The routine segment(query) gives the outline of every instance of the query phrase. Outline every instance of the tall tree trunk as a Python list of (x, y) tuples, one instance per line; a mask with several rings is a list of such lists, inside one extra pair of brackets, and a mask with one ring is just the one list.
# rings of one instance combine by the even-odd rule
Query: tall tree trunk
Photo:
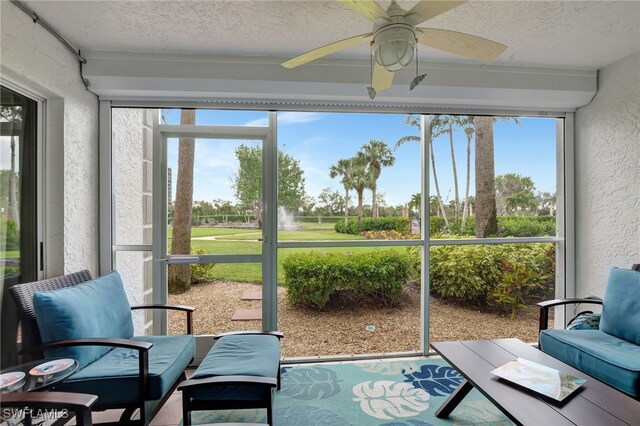
[(9, 178), (8, 210), (8, 219), (14, 222), (18, 231), (20, 228), (20, 218), (18, 208), (17, 194), (16, 171), (15, 163), (16, 153), (16, 149), (15, 137), (12, 135), (10, 139), (11, 161), (10, 166), (11, 168)]
[(344, 204), (345, 228), (348, 224), (348, 219), (349, 199), (349, 189), (345, 188), (345, 199)]
[(357, 191), (358, 197), (358, 220), (361, 220), (363, 216), (363, 195), (364, 191), (363, 190), (359, 190)]
[(375, 186), (371, 189), (372, 193), (372, 217), (376, 218), (378, 217), (377, 198), (377, 190)]
[(440, 189), (438, 180), (437, 175), (435, 159), (432, 141), (431, 131), (426, 132), (428, 138), (428, 142), (430, 150), (430, 155), (432, 167), (434, 181), (434, 185), (436, 190), (436, 200), (438, 208), (445, 222), (445, 226), (448, 231), (450, 228), (449, 224), (440, 193)]
[[(171, 252), (172, 255), (185, 255), (191, 253), (191, 220), (193, 200), (193, 183), (195, 142), (195, 138), (179, 138), (178, 171), (176, 189), (176, 198), (174, 206), (174, 213)], [(191, 272), (190, 265), (168, 265), (168, 285), (170, 293), (181, 293), (189, 290), (191, 282)], [(180, 124), (195, 124), (195, 110), (188, 110), (182, 109), (181, 114)]]
[(497, 234), (497, 224), (495, 190), (494, 144), (493, 137), (493, 117), (475, 116), (474, 121), (476, 140), (475, 165), (476, 189), (476, 237), (483, 238)]
[(464, 229), (468, 215), (469, 209), (468, 200), (469, 202), (470, 180), (470, 161), (471, 147), (472, 135), (471, 131), (466, 133), (467, 138), (466, 161), (466, 183), (464, 203), (463, 210), (463, 215), (462, 220), (461, 229)]
[(454, 213), (455, 222), (458, 223), (459, 219), (460, 202), (459, 198), (458, 179), (456, 162), (455, 155), (453, 135), (453, 126), (452, 124), (453, 120), (453, 116), (448, 116), (448, 131), (450, 142), (450, 150), (452, 163), (452, 167), (454, 182), (455, 209), (455, 215)]

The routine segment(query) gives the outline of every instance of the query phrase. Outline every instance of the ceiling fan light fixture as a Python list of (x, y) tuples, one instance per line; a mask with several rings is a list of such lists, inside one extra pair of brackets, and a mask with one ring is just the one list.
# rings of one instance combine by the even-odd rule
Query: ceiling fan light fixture
[(387, 27), (375, 34), (374, 39), (373, 46), (376, 62), (390, 72), (395, 72), (405, 68), (409, 65), (414, 56), (416, 39), (414, 31), (411, 28), (404, 25), (393, 25)]

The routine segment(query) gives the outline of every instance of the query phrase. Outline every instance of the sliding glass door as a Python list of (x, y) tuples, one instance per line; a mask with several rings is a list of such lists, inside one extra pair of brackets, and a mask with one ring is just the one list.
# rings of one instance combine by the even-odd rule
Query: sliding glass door
[(0, 278), (2, 286), (2, 318), (3, 326), (2, 357), (3, 365), (15, 356), (16, 324), (12, 315), (13, 307), (9, 299), (8, 289), (18, 283), (37, 280), (43, 268), (42, 250), (38, 217), (39, 202), (38, 195), (40, 174), (38, 170), (38, 102), (16, 91), (0, 85)]

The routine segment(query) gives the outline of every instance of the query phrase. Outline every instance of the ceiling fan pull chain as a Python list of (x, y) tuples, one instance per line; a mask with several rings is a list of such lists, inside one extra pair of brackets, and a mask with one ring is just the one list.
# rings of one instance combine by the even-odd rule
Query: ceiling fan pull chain
[(410, 91), (412, 91), (415, 87), (419, 85), (423, 79), (427, 76), (427, 74), (419, 75), (418, 62), (418, 46), (416, 43), (415, 50), (416, 72), (416, 77), (411, 81), (410, 86)]
[(374, 67), (373, 60), (373, 51), (372, 44), (370, 44), (370, 66), (371, 74), (370, 72), (371, 79), (370, 77), (371, 84), (367, 89), (368, 94), (371, 100), (373, 100), (374, 99), (376, 95), (376, 91), (373, 86)]

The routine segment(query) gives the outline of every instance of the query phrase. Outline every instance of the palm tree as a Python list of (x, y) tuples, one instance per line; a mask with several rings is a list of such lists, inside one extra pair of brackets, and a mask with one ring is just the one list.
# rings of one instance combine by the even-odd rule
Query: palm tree
[(351, 170), (350, 176), (351, 188), (356, 191), (358, 200), (358, 220), (361, 220), (363, 215), (363, 194), (366, 189), (372, 189), (375, 184), (371, 170), (365, 166), (357, 163), (356, 159), (352, 159), (355, 165)]
[(419, 220), (421, 217), (421, 193), (417, 193), (412, 195), (410, 200), (408, 204), (408, 208), (412, 211), (414, 209), (417, 211)]
[[(178, 171), (176, 189), (176, 197), (174, 208), (171, 254), (191, 254), (191, 219), (193, 200), (193, 181), (195, 146), (195, 138), (179, 138)], [(191, 279), (191, 270), (190, 265), (174, 265), (168, 266), (168, 284), (170, 293), (181, 293), (190, 289)], [(180, 124), (195, 124), (195, 110), (182, 109), (181, 114)]]
[(459, 199), (458, 180), (457, 169), (454, 145), (453, 132), (454, 125), (458, 125), (461, 124), (457, 116), (448, 115), (446, 116), (435, 116), (433, 119), (433, 137), (438, 137), (445, 134), (449, 136), (450, 153), (452, 162), (452, 169), (454, 184), (454, 214), (455, 222), (459, 222), (459, 214), (460, 204)]
[(345, 227), (348, 221), (349, 197), (349, 191), (353, 186), (351, 181), (352, 177), (352, 171), (355, 166), (353, 158), (343, 159), (339, 160), (336, 164), (330, 167), (330, 174), (329, 172), (331, 178), (335, 178), (338, 176), (342, 176), (340, 181), (345, 190), (344, 205)]
[(535, 212), (538, 207), (538, 202), (534, 194), (530, 192), (524, 191), (517, 191), (517, 192), (506, 198), (506, 205), (509, 210), (519, 216), (518, 212), (532, 211)]
[(493, 117), (481, 116), (474, 116), (474, 123), (476, 139), (475, 164), (476, 190), (476, 210), (475, 214), (476, 222), (476, 238), (485, 238), (493, 234), (497, 234), (497, 222), (495, 192), (495, 169), (494, 162)]
[(372, 182), (371, 186), (372, 196), (372, 217), (378, 217), (377, 196), (377, 181), (381, 174), (382, 167), (389, 167), (393, 165), (395, 161), (395, 158), (392, 153), (391, 150), (385, 142), (377, 140), (372, 140), (367, 144), (363, 145), (360, 150), (356, 155), (357, 162), (361, 165), (367, 166), (370, 170)]
[(467, 138), (466, 155), (466, 180), (465, 195), (463, 209), (463, 214), (461, 226), (463, 230), (470, 212), (469, 203), (470, 179), (470, 172), (471, 162), (470, 158), (471, 152), (471, 143), (474, 135), (473, 118), (468, 116), (462, 116), (464, 117), (459, 117), (460, 123), (464, 131)]
[(476, 197), (475, 201), (476, 219), (476, 237), (481, 238), (497, 233), (497, 224), (496, 201), (494, 155), (493, 125), (496, 120), (507, 121), (514, 120), (517, 125), (519, 125), (518, 119), (513, 117), (494, 117), (474, 116), (474, 122), (476, 141), (475, 167), (476, 175)]
[(13, 221), (16, 227), (20, 230), (20, 217), (18, 207), (18, 192), (17, 185), (16, 160), (16, 144), (14, 128), (20, 128), (22, 125), (22, 107), (18, 106), (2, 106), (0, 109), (0, 117), (2, 121), (11, 123), (10, 150), (10, 170), (9, 179), (8, 202), (8, 206), (7, 219)]
[[(449, 224), (442, 200), (438, 179), (435, 160), (434, 152), (432, 144), (432, 135), (434, 128), (434, 121), (430, 118), (428, 119), (429, 127), (429, 132), (426, 133), (427, 139), (427, 145), (430, 151), (431, 169), (433, 174), (434, 184), (436, 191), (436, 200), (438, 208), (445, 222), (446, 229), (450, 228)], [(421, 142), (421, 136), (409, 135), (401, 138), (395, 143), (395, 149), (398, 149), (402, 145), (408, 142)], [(407, 117), (404, 123), (409, 125), (417, 129), (421, 134), (421, 126), (420, 121), (411, 114), (407, 116)]]

